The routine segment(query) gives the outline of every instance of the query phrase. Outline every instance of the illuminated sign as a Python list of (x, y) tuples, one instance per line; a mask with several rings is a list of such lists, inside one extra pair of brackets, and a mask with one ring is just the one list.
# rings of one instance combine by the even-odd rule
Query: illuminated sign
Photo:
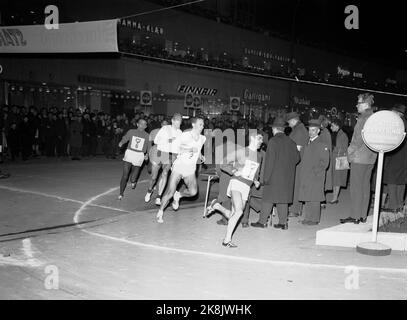
[(267, 102), (271, 101), (271, 95), (266, 93), (251, 92), (248, 88), (244, 92), (243, 98), (246, 100), (260, 102)]
[(163, 27), (156, 26), (148, 24), (145, 24), (139, 21), (136, 21), (128, 19), (120, 19), (118, 22), (119, 25), (141, 31), (144, 31), (160, 35), (164, 35), (164, 31)]
[[(244, 50), (244, 54), (248, 55), (252, 55), (267, 59), (276, 60), (282, 62), (290, 62), (291, 60), (289, 57), (275, 54), (271, 52), (267, 51), (258, 50), (245, 48)], [(296, 61), (294, 58), (291, 62), (296, 63)]]
[(204, 95), (211, 96), (215, 96), (218, 91), (217, 89), (214, 89), (199, 87), (184, 85), (179, 85), (177, 89), (178, 92), (181, 93), (189, 93), (197, 95)]

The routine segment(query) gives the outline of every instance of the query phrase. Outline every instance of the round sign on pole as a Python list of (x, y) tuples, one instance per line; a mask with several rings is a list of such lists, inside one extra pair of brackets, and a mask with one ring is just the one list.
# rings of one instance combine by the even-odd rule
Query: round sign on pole
[(383, 244), (377, 242), (377, 234), (379, 215), (381, 188), (381, 184), (383, 168), (384, 153), (394, 150), (402, 143), (406, 135), (405, 130), (404, 123), (400, 117), (395, 113), (391, 111), (379, 111), (370, 116), (366, 121), (362, 131), (362, 136), (364, 143), (371, 149), (379, 153), (378, 160), (376, 180), (375, 196), (373, 220), (372, 233), (372, 241), (359, 244), (356, 249), (359, 253), (378, 256), (389, 255), (391, 252), (391, 248)]
[(367, 120), (362, 131), (362, 138), (367, 146), (374, 151), (379, 152), (388, 152), (397, 148), (402, 142), (406, 134), (403, 121), (397, 114), (391, 111), (379, 111), (370, 116)]

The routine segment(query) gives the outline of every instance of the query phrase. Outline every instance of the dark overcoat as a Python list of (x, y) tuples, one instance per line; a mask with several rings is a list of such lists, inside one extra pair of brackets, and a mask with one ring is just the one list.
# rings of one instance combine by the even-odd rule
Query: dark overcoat
[(82, 136), (83, 126), (81, 122), (77, 121), (72, 121), (72, 122), (69, 129), (69, 144), (73, 147), (78, 147), (78, 148), (82, 147)]
[[(330, 152), (330, 157), (332, 154), (332, 139), (331, 134), (328, 128), (322, 128), (321, 132), (319, 137), (321, 142), (328, 146), (328, 148)], [(332, 190), (333, 179), (332, 174), (332, 162), (330, 162), (328, 169), (326, 172), (325, 187), (325, 191)]]
[(330, 152), (328, 146), (322, 142), (319, 136), (316, 140), (305, 146), (303, 155), (299, 166), (300, 168), (299, 195), (299, 201), (310, 202), (318, 202), (325, 201), (325, 193), (324, 191), (326, 172), (330, 162)]
[(265, 160), (265, 164), (263, 176), (263, 182), (264, 186), (263, 190), (262, 201), (269, 203), (293, 203), (293, 198), (296, 166), (300, 160), (300, 156), (295, 142), (293, 141), (283, 133), (279, 133), (269, 140)]
[[(304, 146), (308, 143), (309, 137), (308, 131), (302, 122), (298, 122), (296, 126), (292, 129), (292, 131), (289, 136), (296, 144), (297, 146), (301, 146), (300, 157), (302, 157), (304, 150)], [(294, 195), (294, 199), (298, 199), (298, 193), (300, 174), (300, 170), (299, 163), (296, 167), (295, 184)]]
[[(383, 183), (388, 184), (403, 185), (407, 184), (407, 136), (400, 146), (395, 150), (385, 154), (384, 166), (383, 175)], [(402, 117), (406, 129), (407, 131), (407, 123), (406, 118)]]

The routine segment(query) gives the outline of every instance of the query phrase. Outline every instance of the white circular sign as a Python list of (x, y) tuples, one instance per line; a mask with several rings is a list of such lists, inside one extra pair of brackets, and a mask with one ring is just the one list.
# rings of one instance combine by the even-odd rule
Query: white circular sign
[(379, 111), (370, 116), (367, 120), (362, 131), (362, 138), (367, 146), (374, 151), (379, 152), (388, 152), (397, 148), (403, 141), (406, 134), (403, 120), (395, 113), (391, 111)]
[(337, 108), (336, 107), (332, 107), (331, 111), (331, 115), (334, 116), (336, 116), (338, 112), (337, 113)]

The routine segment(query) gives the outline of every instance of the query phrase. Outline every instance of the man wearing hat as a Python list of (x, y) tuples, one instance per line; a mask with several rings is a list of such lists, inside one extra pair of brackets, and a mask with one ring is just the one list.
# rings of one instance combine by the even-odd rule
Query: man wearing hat
[[(319, 136), (321, 141), (322, 142), (327, 145), (331, 153), (332, 153), (332, 138), (331, 133), (328, 127), (330, 123), (329, 119), (325, 116), (324, 115), (320, 115), (318, 119), (320, 121), (321, 125), (321, 132)], [(325, 190), (325, 191), (329, 191), (333, 189), (332, 183), (333, 181), (332, 176), (333, 172), (332, 168), (332, 164), (331, 162), (326, 173)]]
[(306, 204), (304, 206), (304, 211), (302, 224), (307, 225), (314, 225), (319, 224), (321, 213), (321, 202), (325, 201), (325, 194), (324, 189), (325, 185), (326, 171), (329, 165), (330, 159), (330, 151), (328, 146), (322, 142), (319, 136), (321, 129), (321, 124), (319, 120), (309, 120), (309, 140), (306, 146), (305, 145), (300, 165), (300, 178), (298, 199)]
[(295, 178), (295, 169), (300, 160), (300, 156), (295, 142), (285, 135), (284, 130), (286, 124), (283, 118), (276, 118), (272, 125), (273, 136), (269, 141), (265, 161), (264, 173), (262, 179), (263, 188), (262, 199), (262, 207), (259, 221), (251, 224), (254, 227), (259, 227), (263, 228), (267, 227), (267, 222), (274, 205), (276, 205), (279, 219), (279, 223), (274, 225), (275, 228), (279, 228), (285, 230), (288, 228), (287, 222), (288, 210), (288, 204), (292, 203), (293, 199)]
[[(385, 158), (383, 176), (383, 183), (387, 184), (388, 188), (389, 199), (388, 207), (383, 211), (396, 212), (403, 208), (404, 202), (405, 187), (407, 183), (407, 143), (405, 138), (401, 145), (395, 150), (385, 154)], [(405, 105), (397, 104), (391, 110), (401, 117), (404, 123), (405, 129), (407, 129), (407, 122), (405, 117), (406, 107)]]
[(372, 107), (374, 102), (374, 95), (367, 93), (358, 95), (358, 102), (356, 106), (359, 114), (357, 122), (355, 126), (351, 142), (348, 148), (348, 160), (351, 166), (350, 173), (350, 193), (351, 201), (350, 216), (344, 219), (340, 219), (341, 224), (342, 223), (352, 222), (357, 224), (360, 222), (365, 223), (368, 213), (371, 191), (370, 183), (372, 171), (378, 155), (367, 147), (362, 138), (362, 131), (366, 121), (373, 113)]
[[(289, 136), (296, 144), (301, 157), (302, 157), (303, 151), (304, 146), (308, 143), (308, 139), (309, 139), (307, 130), (304, 125), (301, 121), (299, 116), (296, 112), (292, 112), (287, 114), (286, 120), (289, 126), (292, 130)], [(299, 168), (299, 163), (296, 167), (296, 171), (294, 191), (293, 202), (289, 209), (290, 215), (292, 217), (296, 217), (300, 215), (302, 207), (302, 204), (298, 201), (298, 197), (299, 175), (300, 173)]]

